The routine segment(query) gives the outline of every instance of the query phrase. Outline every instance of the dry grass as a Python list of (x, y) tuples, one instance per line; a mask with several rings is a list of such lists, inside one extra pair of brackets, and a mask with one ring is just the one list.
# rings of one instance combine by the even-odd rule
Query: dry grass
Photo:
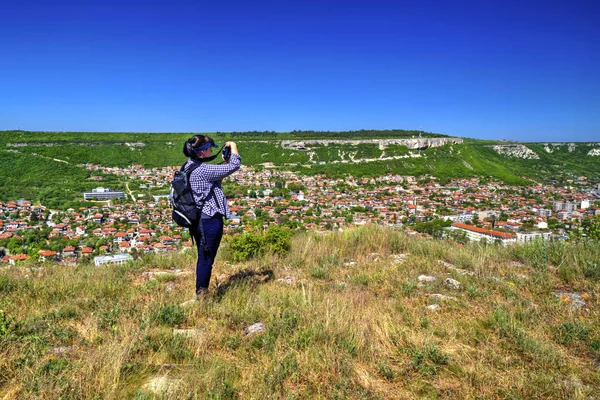
[[(0, 397), (8, 399), (37, 398), (138, 398), (245, 398), (376, 398), (387, 399), (438, 398), (562, 398), (577, 399), (600, 398), (600, 321), (598, 307), (600, 250), (589, 246), (536, 244), (523, 248), (470, 246), (458, 247), (450, 243), (419, 240), (385, 228), (371, 226), (327, 235), (307, 233), (294, 238), (291, 253), (285, 257), (267, 255), (238, 266), (220, 259), (214, 272), (212, 293), (206, 300), (184, 308), (179, 305), (193, 296), (194, 274), (158, 279), (142, 279), (142, 272), (175, 268), (193, 271), (194, 253), (148, 258), (127, 266), (95, 268), (91, 265), (75, 267), (44, 265), (42, 270), (11, 268), (0, 272), (0, 357)], [(587, 305), (579, 310), (554, 295), (554, 291), (587, 293)], [(244, 329), (257, 322), (263, 322), (265, 331), (247, 335)], [(443, 283), (448, 276), (461, 282), (461, 289), (452, 289)], [(419, 286), (418, 275), (434, 275), (436, 281)], [(174, 334), (174, 328), (194, 329), (189, 335)], [(433, 298), (429, 294), (443, 294), (454, 299)], [(431, 304), (439, 304), (439, 310), (426, 309)], [(289, 283), (276, 280), (290, 276)]]

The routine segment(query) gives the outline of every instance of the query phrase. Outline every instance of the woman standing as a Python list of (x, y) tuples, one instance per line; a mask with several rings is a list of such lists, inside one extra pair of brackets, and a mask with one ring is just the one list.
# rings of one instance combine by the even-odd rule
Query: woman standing
[[(218, 148), (213, 139), (204, 135), (196, 135), (187, 141), (184, 147), (184, 153), (189, 159), (185, 166), (186, 169), (194, 163), (202, 163), (190, 173), (189, 181), (197, 207), (201, 209), (201, 219), (196, 228), (192, 231), (198, 250), (198, 257), (196, 269), (196, 300), (207, 294), (214, 261), (222, 238), (224, 225), (223, 218), (230, 218), (230, 213), (227, 200), (222, 190), (222, 179), (232, 174), (240, 168), (241, 162), (236, 143), (232, 142), (225, 143), (223, 156), (224, 164), (218, 165), (206, 164), (211, 158), (213, 148)], [(225, 158), (225, 152), (229, 154)]]

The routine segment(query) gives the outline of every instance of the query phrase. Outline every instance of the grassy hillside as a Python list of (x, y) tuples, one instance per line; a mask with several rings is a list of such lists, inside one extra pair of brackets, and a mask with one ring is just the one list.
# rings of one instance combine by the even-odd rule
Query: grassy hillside
[[(24, 154), (0, 150), (0, 174), (1, 178), (0, 193), (0, 201), (15, 200), (21, 199), (36, 200), (49, 207), (57, 207), (80, 206), (78, 200), (83, 198), (82, 193), (100, 185), (89, 179), (91, 174), (85, 169), (46, 157), (37, 157), (33, 158)], [(124, 185), (113, 175), (107, 175), (99, 173), (93, 173), (103, 177), (102, 185), (106, 185), (116, 190), (122, 189)]]
[[(0, 397), (8, 399), (36, 398), (93, 399), (207, 398), (216, 399), (310, 398), (371, 399), (462, 398), (500, 398), (581, 399), (600, 398), (600, 320), (597, 295), (600, 291), (600, 247), (559, 242), (507, 248), (475, 245), (461, 247), (448, 243), (419, 240), (382, 227), (368, 227), (325, 235), (307, 233), (293, 238), (290, 254), (282, 256), (266, 255), (243, 264), (229, 264), (232, 257), (225, 246), (218, 259), (209, 297), (198, 303), (182, 305), (192, 294), (194, 253), (150, 258), (124, 266), (103, 267), (79, 266), (16, 267), (0, 271), (0, 388)], [(145, 272), (172, 268), (183, 270), (149, 279)], [(579, 309), (569, 296), (571, 292), (580, 294), (586, 304)], [(257, 323), (265, 324), (263, 332), (247, 333), (247, 328)], [(419, 275), (434, 276), (434, 281), (419, 284)], [(455, 289), (443, 282), (450, 277), (461, 285)]]
[[(276, 168), (287, 169), (310, 175), (319, 174), (340, 177), (350, 174), (357, 177), (370, 177), (388, 173), (417, 176), (428, 175), (438, 177), (442, 183), (454, 178), (471, 177), (503, 181), (509, 184), (522, 185), (530, 184), (531, 180), (561, 184), (585, 175), (591, 182), (600, 181), (600, 157), (587, 155), (591, 149), (600, 149), (598, 144), (578, 143), (575, 147), (567, 145), (524, 144), (538, 155), (540, 159), (525, 159), (498, 154), (492, 146), (500, 142), (466, 139), (463, 144), (448, 145), (421, 150), (410, 150), (404, 145), (392, 144), (383, 149), (374, 143), (351, 144), (347, 143), (311, 144), (309, 150), (299, 150), (282, 147), (282, 140), (335, 139), (379, 139), (425, 137), (444, 136), (410, 131), (358, 131), (354, 132), (300, 132), (278, 133), (273, 132), (217, 133), (211, 134), (221, 146), (228, 140), (236, 140), (245, 165), (261, 166), (270, 162)], [(45, 200), (52, 206), (79, 201), (83, 189), (96, 186), (82, 165), (90, 163), (110, 167), (126, 167), (136, 164), (149, 168), (180, 165), (183, 161), (182, 146), (191, 133), (73, 133), (5, 131), (0, 133), (0, 172), (6, 177), (0, 193), (0, 201), (13, 200), (22, 197), (32, 200)], [(102, 184), (116, 190), (123, 190), (124, 180), (106, 176)]]

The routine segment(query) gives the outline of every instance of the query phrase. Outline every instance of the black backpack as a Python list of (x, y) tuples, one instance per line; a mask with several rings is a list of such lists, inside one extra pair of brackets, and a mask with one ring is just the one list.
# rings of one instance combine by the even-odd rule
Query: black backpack
[(171, 183), (170, 193), (169, 197), (172, 208), (172, 219), (179, 226), (190, 229), (190, 231), (194, 230), (198, 223), (201, 217), (201, 210), (197, 206), (192, 191), (189, 180), (191, 173), (203, 163), (193, 162), (187, 169), (185, 168), (186, 162), (179, 171), (175, 172), (174, 177)]
[(192, 243), (194, 243), (194, 233), (199, 231), (201, 238), (201, 244), (205, 253), (210, 252), (206, 242), (202, 225), (202, 210), (207, 199), (212, 195), (217, 202), (214, 192), (214, 184), (212, 185), (208, 194), (199, 207), (196, 203), (190, 183), (190, 174), (203, 163), (195, 160), (187, 169), (185, 167), (187, 162), (183, 164), (180, 170), (175, 172), (171, 185), (169, 198), (173, 209), (172, 214), (172, 220), (180, 226), (190, 230)]

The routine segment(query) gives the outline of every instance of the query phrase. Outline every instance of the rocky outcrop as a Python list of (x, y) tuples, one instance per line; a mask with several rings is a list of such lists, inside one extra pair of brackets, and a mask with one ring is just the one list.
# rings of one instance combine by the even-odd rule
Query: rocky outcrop
[(552, 153), (556, 150), (562, 150), (563, 146), (567, 146), (568, 153), (574, 152), (577, 148), (582, 146), (593, 147), (587, 154), (589, 156), (596, 156), (600, 155), (600, 142), (575, 143), (568, 143), (566, 142), (562, 143), (543, 143), (544, 149), (547, 153)]
[(495, 151), (501, 155), (518, 158), (529, 159), (539, 159), (540, 157), (535, 152), (523, 145), (514, 144), (516, 145), (496, 145), (492, 146)]
[(589, 156), (600, 156), (600, 149), (598, 148), (596, 148), (591, 150), (586, 154)]
[(345, 145), (357, 146), (367, 143), (377, 144), (381, 151), (391, 145), (397, 145), (406, 146), (410, 149), (415, 150), (422, 150), (433, 147), (439, 147), (448, 144), (462, 144), (463, 140), (459, 138), (418, 138), (416, 139), (376, 139), (354, 140), (286, 140), (281, 142), (282, 148), (304, 151), (308, 151), (317, 146), (327, 146), (331, 144), (338, 145), (342, 144)]

